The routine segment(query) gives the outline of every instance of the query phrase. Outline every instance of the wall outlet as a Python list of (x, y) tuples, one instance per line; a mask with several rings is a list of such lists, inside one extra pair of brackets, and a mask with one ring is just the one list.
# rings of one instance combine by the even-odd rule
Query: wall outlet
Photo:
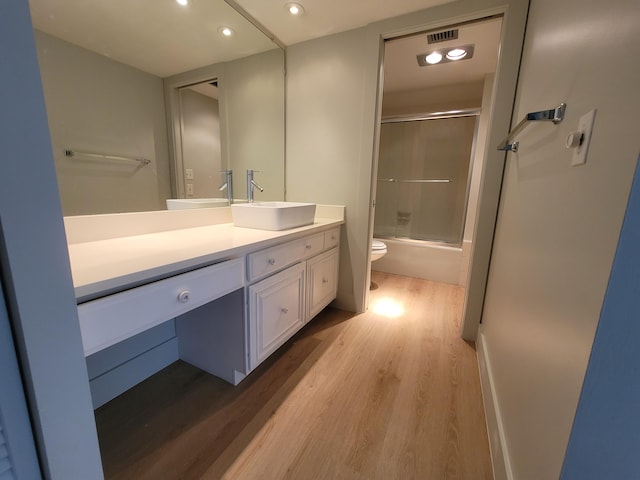
[(187, 183), (186, 186), (186, 194), (192, 196), (194, 195), (194, 188), (193, 184), (189, 183)]
[(579, 144), (575, 147), (571, 164), (573, 166), (584, 165), (586, 162), (588, 150), (594, 124), (596, 110), (594, 109), (581, 117), (579, 121), (578, 129), (576, 133), (582, 134)]
[(193, 180), (194, 178), (194, 173), (193, 169), (187, 168), (189, 169), (185, 169), (185, 178), (188, 180)]

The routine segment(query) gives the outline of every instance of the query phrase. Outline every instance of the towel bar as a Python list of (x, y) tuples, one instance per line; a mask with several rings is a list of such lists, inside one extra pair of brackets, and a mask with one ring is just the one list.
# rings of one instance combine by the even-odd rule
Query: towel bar
[(531, 121), (550, 121), (555, 124), (559, 123), (563, 120), (566, 108), (566, 103), (561, 103), (558, 107), (551, 109), (535, 112), (528, 113), (523, 120), (519, 122), (516, 126), (499, 145), (496, 149), (503, 151), (508, 151), (517, 152), (519, 143), (515, 142), (510, 143), (516, 135), (522, 131)]

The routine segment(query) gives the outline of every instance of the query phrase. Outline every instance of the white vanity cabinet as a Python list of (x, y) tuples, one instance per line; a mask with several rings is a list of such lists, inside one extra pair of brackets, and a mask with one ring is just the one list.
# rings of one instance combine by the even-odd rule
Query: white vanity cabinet
[(337, 287), (339, 230), (336, 228), (252, 253), (247, 258), (247, 276), (249, 282), (255, 282), (247, 288), (249, 353), (248, 372), (254, 369), (272, 353), (289, 339), (313, 317), (336, 297)]
[[(96, 408), (179, 359), (236, 385), (336, 297), (338, 268), (339, 226), (334, 224), (329, 227), (316, 227), (305, 233), (295, 232), (279, 241), (250, 231), (238, 232), (237, 237), (259, 238), (254, 242), (235, 248), (232, 240), (228, 249), (219, 249), (209, 265), (198, 266), (186, 271), (187, 265), (181, 265), (174, 274), (167, 268), (159, 279), (143, 283), (144, 278), (133, 271), (132, 289), (121, 283), (116, 287), (122, 290), (78, 304), (80, 327), (94, 404)], [(182, 245), (191, 241), (193, 232), (162, 235), (180, 240), (169, 242), (163, 255), (182, 254), (184, 247), (172, 250), (174, 244)], [(139, 237), (115, 239), (108, 245), (111, 251), (135, 250)], [(72, 251), (86, 262), (92, 261), (96, 254), (91, 245), (80, 244)], [(227, 234), (227, 238), (235, 241), (235, 226), (210, 227)], [(131, 253), (127, 259), (117, 257), (117, 265), (138, 261)], [(206, 257), (207, 246), (198, 251), (200, 258)], [(78, 276), (86, 275), (91, 272), (81, 271)], [(139, 247), (146, 253), (146, 244)]]
[(249, 305), (249, 370), (253, 370), (264, 360), (303, 326), (306, 320), (305, 301), (305, 264), (303, 261), (249, 287), (248, 291)]
[(311, 319), (316, 315), (336, 297), (337, 287), (338, 262), (339, 260), (337, 248), (335, 248), (312, 259), (307, 262), (307, 320)]

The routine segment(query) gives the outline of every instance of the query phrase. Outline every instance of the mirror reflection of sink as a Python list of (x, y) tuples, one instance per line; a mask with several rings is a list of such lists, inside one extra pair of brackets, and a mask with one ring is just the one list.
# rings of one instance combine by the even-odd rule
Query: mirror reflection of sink
[(316, 205), (311, 203), (282, 202), (278, 201), (270, 201), (268, 202), (258, 202), (242, 204), (235, 204), (231, 206), (233, 222), (235, 226), (267, 230), (283, 230), (313, 224), (315, 215)]
[(204, 208), (224, 207), (229, 205), (225, 198), (187, 198), (185, 199), (167, 199), (166, 202), (168, 211), (169, 210)]

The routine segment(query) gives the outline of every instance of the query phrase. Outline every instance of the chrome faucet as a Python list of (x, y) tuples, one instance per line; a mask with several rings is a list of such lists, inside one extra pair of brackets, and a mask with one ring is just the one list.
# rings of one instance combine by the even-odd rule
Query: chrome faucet
[(258, 172), (247, 168), (247, 177), (246, 181), (247, 189), (247, 199), (249, 203), (254, 203), (254, 187), (258, 189), (262, 192), (264, 191), (264, 188), (255, 182), (253, 178), (254, 172)]
[(219, 191), (226, 189), (226, 197), (230, 206), (233, 202), (233, 187), (232, 174), (232, 170), (224, 170), (220, 172), (224, 177), (223, 183), (219, 186)]

